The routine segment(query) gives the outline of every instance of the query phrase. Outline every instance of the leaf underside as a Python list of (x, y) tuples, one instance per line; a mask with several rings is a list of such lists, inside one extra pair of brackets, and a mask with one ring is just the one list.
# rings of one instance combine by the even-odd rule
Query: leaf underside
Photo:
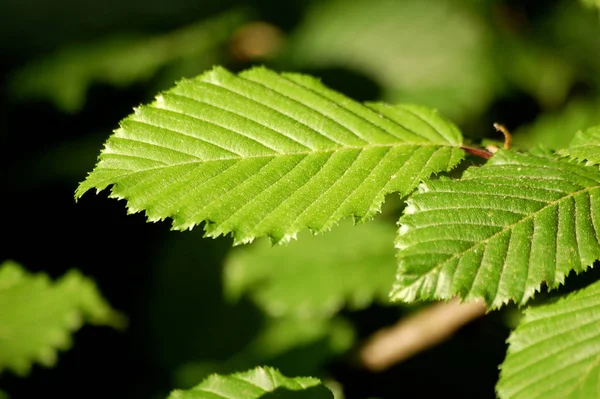
[(597, 127), (590, 128), (584, 131), (578, 131), (568, 147), (559, 151), (559, 155), (566, 156), (581, 161), (587, 161), (588, 164), (600, 164), (600, 126), (595, 126)]
[(112, 184), (111, 197), (127, 199), (130, 213), (145, 210), (150, 222), (172, 217), (174, 230), (189, 229), (205, 221), (206, 235), (214, 237), (231, 233), (236, 244), (251, 242), (255, 237), (270, 236), (273, 242), (289, 241), (301, 229), (307, 227), (317, 232), (326, 231), (344, 217), (352, 216), (359, 221), (371, 218), (380, 208), (386, 194), (396, 192), (405, 195), (431, 174), (451, 169), (462, 159), (461, 135), (457, 128), (429, 109), (410, 105), (394, 106), (378, 103), (361, 105), (326, 87), (312, 77), (294, 74), (279, 74), (263, 68), (255, 68), (235, 75), (221, 68), (217, 68), (193, 80), (185, 80), (159, 96), (153, 104), (136, 109), (135, 113), (124, 120), (106, 144), (96, 168), (78, 188), (76, 198), (92, 188), (101, 190)]
[(596, 398), (600, 396), (600, 281), (595, 283), (552, 304), (527, 309), (523, 321), (511, 335), (508, 341), (510, 345), (506, 359), (502, 365), (497, 391), (501, 399), (565, 399)]
[(483, 167), (469, 169), (460, 181), (441, 180), (426, 183), (409, 199), (397, 238), (399, 265), (397, 279), (391, 294), (393, 300), (407, 301), (448, 298), (458, 295), (467, 300), (483, 297), (488, 306), (498, 307), (510, 300), (522, 305), (538, 290), (544, 281), (549, 288), (559, 286), (571, 270), (582, 271), (600, 257), (598, 234), (600, 227), (600, 172), (597, 167), (590, 167), (563, 160), (551, 159), (500, 151)]
[[(307, 377), (287, 378), (275, 369), (267, 367), (258, 367), (249, 371), (226, 376), (212, 375), (195, 387), (189, 390), (176, 390), (169, 395), (168, 399), (254, 399), (270, 397), (283, 399), (290, 398), (298, 398), (331, 399), (334, 397), (329, 390), (322, 385), (318, 379)], [(293, 393), (301, 393), (305, 391), (307, 395), (298, 395)], [(273, 395), (269, 395), (272, 391)]]
[(26, 375), (35, 361), (49, 368), (56, 363), (57, 350), (67, 350), (71, 345), (70, 334), (86, 322), (98, 325), (122, 326), (124, 321), (123, 316), (113, 310), (100, 295), (94, 283), (73, 269), (53, 284), (45, 274), (29, 274), (19, 265), (11, 261), (6, 261), (0, 267), (0, 374), (3, 370), (8, 369), (19, 375)]
[(286, 246), (272, 247), (265, 241), (233, 250), (226, 262), (224, 272), (224, 287), (229, 296), (235, 299), (247, 291), (258, 305), (272, 315), (331, 315), (346, 305), (355, 309), (369, 306), (374, 299), (386, 300), (395, 274), (395, 263), (393, 243), (395, 232), (393, 225), (376, 220), (369, 223), (354, 227), (349, 223), (343, 223), (330, 233), (301, 239)]

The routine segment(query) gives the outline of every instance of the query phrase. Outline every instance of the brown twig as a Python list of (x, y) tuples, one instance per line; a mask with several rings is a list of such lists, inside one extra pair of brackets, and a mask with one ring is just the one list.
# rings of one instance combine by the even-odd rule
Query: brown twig
[(420, 311), (413, 315), (403, 319), (393, 326), (381, 330), (372, 335), (359, 350), (358, 357), (361, 364), (366, 368), (373, 371), (381, 371), (447, 339), (464, 325), (485, 314), (486, 310), (485, 306), (480, 302), (460, 303), (456, 300), (446, 302), (440, 302)]
[(460, 148), (470, 154), (481, 157), (481, 158), (488, 159), (492, 157), (493, 153), (486, 150), (467, 146), (461, 146)]
[(494, 123), (493, 125), (495, 129), (503, 134), (505, 139), (504, 144), (504, 149), (508, 150), (509, 149), (510, 149), (512, 137), (509, 131), (502, 125), (498, 123)]

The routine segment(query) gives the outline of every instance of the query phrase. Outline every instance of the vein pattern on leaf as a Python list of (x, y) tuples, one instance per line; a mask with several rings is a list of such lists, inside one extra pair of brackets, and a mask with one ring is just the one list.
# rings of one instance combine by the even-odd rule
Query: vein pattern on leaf
[(424, 183), (416, 194), (409, 199), (397, 238), (399, 265), (397, 279), (391, 294), (392, 300), (405, 300), (449, 298), (457, 295), (468, 300), (482, 297), (489, 306), (498, 307), (511, 300), (523, 305), (545, 283), (551, 288), (558, 286), (572, 269), (579, 273), (600, 257), (598, 234), (600, 226), (600, 172), (598, 168), (585, 166), (566, 161), (500, 151), (483, 167), (469, 169), (459, 181), (442, 180)]
[(72, 270), (53, 284), (45, 274), (29, 274), (19, 265), (11, 261), (6, 261), (0, 267), (0, 373), (6, 368), (20, 375), (26, 375), (35, 361), (47, 367), (56, 364), (57, 350), (67, 350), (71, 345), (70, 332), (77, 330), (85, 322), (101, 325), (122, 326), (124, 319), (122, 315), (112, 309), (100, 295), (94, 283), (76, 271)]
[(523, 321), (511, 335), (508, 341), (510, 345), (506, 359), (502, 365), (497, 389), (500, 399), (533, 399), (537, 398), (558, 399), (593, 398), (600, 397), (600, 282), (595, 282), (589, 286), (566, 297), (553, 304), (527, 309)]
[(588, 164), (600, 164), (600, 125), (586, 130), (577, 132), (568, 148), (560, 150), (558, 154), (582, 161), (586, 160)]
[(317, 232), (328, 230), (342, 218), (352, 216), (361, 221), (372, 217), (380, 208), (386, 194), (394, 192), (406, 195), (431, 174), (452, 169), (462, 158), (461, 135), (456, 127), (427, 108), (409, 105), (392, 106), (380, 103), (360, 104), (328, 88), (309, 76), (276, 73), (263, 68), (255, 68), (236, 75), (221, 68), (215, 69), (193, 80), (182, 81), (172, 89), (158, 96), (156, 103), (138, 108), (133, 115), (125, 119), (106, 144), (97, 166), (77, 190), (76, 198), (92, 188), (101, 190), (112, 184), (112, 197), (127, 199), (130, 213), (145, 210), (150, 221), (173, 218), (173, 229), (187, 229), (206, 221), (205, 229), (210, 237), (232, 233), (236, 244), (249, 242), (260, 236), (269, 236), (275, 242), (290, 240), (302, 228), (308, 227)]
[(278, 394), (283, 390), (288, 391), (288, 396), (284, 391), (276, 397), (284, 399), (288, 397), (300, 398), (298, 395), (289, 395), (294, 391), (311, 391), (305, 398), (326, 399), (334, 398), (330, 391), (323, 386), (318, 379), (309, 377), (302, 377), (290, 378), (286, 377), (276, 370), (269, 367), (258, 367), (246, 372), (232, 374), (227, 376), (212, 375), (195, 387), (189, 390), (177, 390), (171, 393), (168, 399), (257, 399), (269, 392), (277, 391)]

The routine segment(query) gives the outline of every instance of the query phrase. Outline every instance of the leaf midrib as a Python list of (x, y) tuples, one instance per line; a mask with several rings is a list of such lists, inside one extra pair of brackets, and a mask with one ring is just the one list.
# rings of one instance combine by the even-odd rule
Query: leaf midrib
[[(363, 146), (347, 146), (321, 150), (311, 151), (300, 151), (285, 153), (280, 153), (245, 156), (225, 157), (203, 160), (189, 153), (182, 153), (186, 155), (197, 158), (197, 160), (170, 164), (137, 170), (123, 169), (119, 170), (129, 170), (133, 173), (137, 173), (186, 165), (199, 164), (228, 161), (238, 161), (250, 159), (271, 158), (276, 158), (288, 156), (303, 155), (311, 155), (331, 153), (347, 150), (358, 150), (363, 151), (376, 148), (393, 148), (406, 146), (425, 147), (447, 147), (459, 149), (461, 147), (456, 145), (433, 143), (411, 143), (402, 142), (390, 144), (371, 144)], [(117, 152), (104, 152), (104, 155), (127, 156), (134, 156), (129, 154), (124, 154)], [(156, 162), (163, 162), (150, 158), (145, 159)], [(143, 143), (147, 144), (158, 145), (154, 143)]]
[[(439, 272), (439, 270), (450, 262), (465, 255), (467, 253), (475, 248), (504, 233), (513, 229), (521, 223), (523, 223), (534, 217), (543, 211), (551, 207), (564, 200), (569, 199), (581, 193), (600, 188), (600, 184), (585, 188), (569, 194), (559, 199), (547, 203), (546, 205), (515, 223), (509, 225), (485, 239), (477, 242), (477, 244), (472, 246), (465, 250), (455, 254), (450, 257), (443, 262), (435, 266), (426, 274), (414, 281), (410, 286), (412, 286), (422, 281), (427, 278), (430, 273)], [(498, 294), (496, 292), (494, 300)], [(481, 264), (480, 264), (478, 269), (481, 268)], [(408, 288), (407, 286), (402, 289)], [(454, 275), (452, 279), (454, 281)], [(469, 290), (468, 296), (471, 290)]]

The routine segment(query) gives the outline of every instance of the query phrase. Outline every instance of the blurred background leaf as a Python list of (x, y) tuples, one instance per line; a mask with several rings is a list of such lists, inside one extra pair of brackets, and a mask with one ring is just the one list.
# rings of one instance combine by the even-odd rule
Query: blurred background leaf
[[(47, 99), (62, 111), (74, 113), (82, 109), (88, 89), (94, 83), (103, 83), (120, 87), (140, 81), (147, 81), (163, 67), (178, 62), (193, 63), (195, 73), (224, 61), (219, 58), (220, 49), (237, 27), (249, 17), (241, 11), (225, 13), (166, 34), (154, 36), (119, 35), (93, 43), (65, 48), (52, 56), (33, 62), (22, 69), (9, 80), (11, 93), (18, 99)], [(180, 75), (173, 78), (177, 79), (184, 77)]]
[(193, 362), (182, 365), (176, 371), (174, 375), (174, 386), (181, 387), (191, 387), (199, 381), (212, 373), (230, 373), (240, 371), (263, 364), (267, 364), (278, 369), (287, 375), (319, 375), (323, 373), (322, 368), (333, 358), (348, 350), (354, 342), (354, 332), (352, 326), (342, 318), (337, 317), (330, 320), (322, 319), (288, 317), (270, 318), (261, 332), (243, 349), (230, 358), (220, 362), (210, 361)]
[[(515, 309), (489, 315), (459, 331), (452, 340), (379, 374), (357, 368), (348, 355), (351, 349), (374, 332), (419, 309), (382, 305), (383, 291), (386, 270), (381, 262), (377, 281), (368, 279), (368, 294), (354, 299), (343, 290), (335, 292), (335, 306), (321, 308), (315, 298), (328, 298), (332, 289), (318, 290), (312, 303), (316, 314), (282, 318), (267, 314), (257, 299), (274, 293), (260, 288), (280, 284), (299, 295), (285, 266), (271, 274), (260, 259), (254, 260), (258, 277), (233, 304), (225, 293), (224, 262), (232, 245), (229, 239), (206, 240), (199, 229), (183, 233), (170, 232), (167, 223), (147, 224), (143, 215), (127, 215), (123, 203), (91, 196), (74, 205), (73, 192), (94, 164), (103, 143), (122, 118), (182, 77), (192, 77), (218, 63), (236, 71), (257, 63), (281, 70), (305, 71), (320, 77), (324, 83), (358, 100), (415, 101), (438, 108), (476, 142), (480, 139), (500, 140), (491, 123), (500, 122), (512, 130), (517, 148), (544, 147), (554, 149), (566, 146), (576, 131), (600, 124), (600, 57), (600, 20), (597, 9), (572, 0), (493, 1), (475, 0), (294, 0), (283, 2), (272, 0), (170, 0), (112, 0), (0, 1), (0, 148), (4, 149), (0, 193), (3, 203), (3, 222), (9, 232), (0, 245), (0, 260), (14, 258), (34, 272), (43, 271), (55, 279), (74, 266), (95, 280), (109, 302), (129, 315), (130, 329), (120, 334), (109, 329), (84, 327), (73, 336), (75, 344), (52, 370), (34, 366), (25, 380), (4, 372), (0, 377), (0, 387), (14, 398), (55, 395), (80, 399), (83, 388), (91, 399), (118, 395), (129, 398), (166, 397), (172, 388), (189, 386), (208, 373), (270, 362), (293, 374), (306, 372), (338, 381), (347, 399), (406, 396), (437, 397), (451, 392), (458, 397), (495, 398), (494, 387), (505, 352), (509, 326), (515, 326)], [(388, 198), (380, 221), (392, 231), (404, 203), (395, 196)], [(324, 236), (293, 242), (288, 249), (318, 241)], [(583, 285), (599, 276), (587, 274), (573, 277)], [(343, 226), (331, 237), (344, 245)], [(239, 248), (243, 252), (264, 251), (260, 247)], [(317, 264), (305, 265), (300, 270), (316, 270)]]
[(390, 102), (412, 102), (437, 108), (445, 115), (458, 122), (464, 121), (465, 117), (482, 112), (492, 99), (494, 88), (494, 81), (489, 32), (484, 20), (463, 2), (440, 0), (406, 0), (402, 1), (386, 0), (331, 0), (323, 2), (316, 2), (308, 9), (302, 22), (291, 38), (287, 52), (288, 64), (303, 68), (346, 67), (362, 72), (376, 81), (384, 88), (383, 99)]
[(522, 126), (514, 131), (513, 145), (527, 149), (539, 144), (554, 150), (567, 147), (577, 131), (581, 130), (594, 125), (600, 124), (600, 100), (591, 100), (574, 98), (565, 107), (557, 111), (541, 114), (531, 123)]
[(76, 270), (70, 271), (54, 283), (44, 273), (30, 274), (14, 261), (5, 261), (0, 266), (0, 374), (7, 369), (21, 376), (26, 376), (30, 371), (33, 363), (37, 362), (46, 367), (52, 367), (58, 362), (58, 350), (65, 351), (72, 346), (71, 334), (86, 323), (122, 328), (126, 325), (126, 317), (111, 308), (98, 291), (93, 281), (83, 276)]
[(585, 5), (589, 7), (596, 7), (600, 8), (600, 1), (598, 0), (581, 0), (581, 2)]
[(299, 234), (298, 240), (283, 246), (272, 247), (268, 241), (262, 240), (250, 246), (235, 248), (225, 262), (224, 281), (226, 293), (232, 299), (236, 299), (247, 292), (259, 306), (271, 315), (324, 316), (334, 314), (346, 306), (356, 309), (365, 308), (375, 300), (385, 303), (396, 272), (395, 253), (393, 243), (396, 233), (394, 225), (375, 220), (354, 227), (351, 221), (345, 220), (327, 234), (312, 236), (307, 232)]

